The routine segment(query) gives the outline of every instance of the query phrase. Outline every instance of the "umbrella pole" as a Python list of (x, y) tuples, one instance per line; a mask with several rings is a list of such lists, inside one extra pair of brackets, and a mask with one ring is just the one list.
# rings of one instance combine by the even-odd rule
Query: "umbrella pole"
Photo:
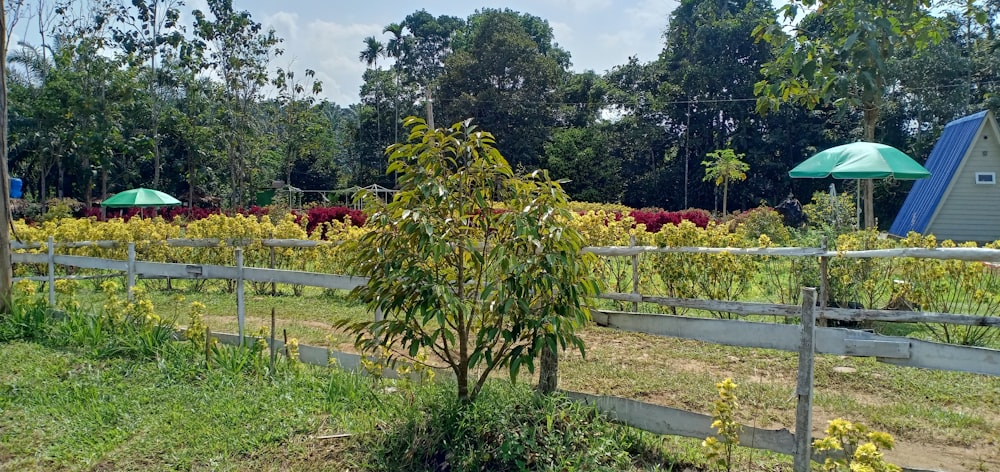
[(873, 210), (873, 179), (864, 179), (864, 189), (865, 193), (864, 197), (865, 229), (871, 229), (875, 228), (875, 220)]

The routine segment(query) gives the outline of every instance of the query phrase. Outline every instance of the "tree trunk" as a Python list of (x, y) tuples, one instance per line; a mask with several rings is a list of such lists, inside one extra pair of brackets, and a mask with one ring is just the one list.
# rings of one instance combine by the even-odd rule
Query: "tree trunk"
[(47, 196), (46, 181), (46, 177), (48, 174), (49, 169), (44, 164), (40, 169), (39, 176), (39, 203), (45, 203)]
[[(861, 182), (863, 185), (863, 196), (864, 206), (863, 210), (864, 216), (864, 229), (870, 229), (875, 228), (875, 222), (873, 208), (873, 189), (874, 185), (872, 179), (865, 179)], [(870, 142), (875, 142), (875, 127), (877, 123), (879, 112), (877, 105), (873, 103), (868, 103), (863, 105), (864, 108), (863, 113), (864, 140)]]
[(102, 166), (101, 173), (101, 197), (102, 203), (107, 197), (108, 170), (106, 168), (106, 167)]
[[(0, 195), (0, 239), (0, 314), (10, 313), (12, 307), (11, 302), (13, 273), (12, 272), (10, 229), (11, 220), (10, 203), (10, 183), (8, 169), (8, 146), (7, 121), (8, 109), (7, 105), (6, 60), (2, 60), (0, 64)], [(7, 56), (7, 21), (4, 1), (0, 0), (0, 25), (3, 25), (3, 30), (0, 34), (0, 53), (5, 59)]]
[(57, 163), (57, 180), (58, 184), (57, 191), (57, 198), (63, 198), (64, 194), (64, 189), (65, 171), (63, 163), (61, 159)]
[(724, 219), (727, 214), (727, 210), (728, 190), (728, 181), (727, 179), (724, 183), (724, 191), (723, 206), (722, 215)]
[(540, 359), (540, 364), (539, 379), (537, 387), (537, 391), (543, 394), (550, 394), (556, 391), (558, 382), (558, 352), (554, 350), (546, 343), (541, 352)]
[(188, 153), (188, 174), (187, 179), (189, 187), (188, 198), (188, 209), (193, 209), (193, 200), (195, 188), (195, 165), (194, 152), (189, 150)]

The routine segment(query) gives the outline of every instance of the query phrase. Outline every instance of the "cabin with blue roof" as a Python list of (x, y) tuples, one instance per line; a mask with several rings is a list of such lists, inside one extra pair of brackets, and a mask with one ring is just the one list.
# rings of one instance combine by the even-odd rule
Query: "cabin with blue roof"
[(931, 175), (915, 182), (889, 231), (894, 236), (905, 237), (910, 231), (935, 235), (940, 242), (944, 240), (990, 242), (1000, 239), (1000, 186), (997, 182), (997, 175), (1000, 171), (1000, 130), (992, 113), (984, 111), (949, 122), (924, 165)]

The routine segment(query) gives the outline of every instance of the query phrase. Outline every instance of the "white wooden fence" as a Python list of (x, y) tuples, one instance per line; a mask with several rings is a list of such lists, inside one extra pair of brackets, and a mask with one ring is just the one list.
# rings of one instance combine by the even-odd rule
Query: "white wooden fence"
[[(796, 430), (803, 434), (793, 434), (786, 429), (770, 430), (743, 425), (741, 445), (795, 456), (795, 470), (808, 470), (809, 459), (816, 460), (811, 447), (812, 358), (816, 354), (874, 357), (879, 361), (904, 366), (1000, 376), (1000, 350), (945, 344), (839, 328), (815, 327), (815, 318), (855, 321), (872, 320), (945, 323), (1000, 327), (1000, 318), (936, 313), (820, 308), (815, 307), (815, 290), (803, 289), (803, 306), (645, 296), (637, 293), (606, 293), (601, 298), (726, 312), (742, 315), (770, 315), (802, 318), (802, 326), (781, 324), (601, 310), (594, 310), (595, 323), (617, 329), (736, 346), (800, 352), (800, 367), (797, 390), (798, 401)], [(243, 267), (241, 248), (235, 248), (236, 266), (145, 262), (135, 260), (134, 242), (129, 244), (127, 261), (78, 256), (56, 255), (51, 240), (46, 254), (13, 253), (13, 263), (47, 264), (48, 275), (31, 279), (48, 281), (50, 303), (55, 304), (55, 265), (125, 272), (130, 293), (138, 276), (190, 279), (227, 279), (236, 281), (238, 335), (216, 334), (222, 342), (238, 343), (244, 338), (245, 312), (244, 281), (281, 283), (348, 290), (367, 282), (366, 278), (297, 271)], [(711, 416), (622, 398), (574, 392), (564, 392), (571, 398), (592, 404), (618, 422), (659, 434), (701, 438), (714, 435)], [(912, 249), (834, 252), (811, 248), (744, 249), (740, 248), (668, 248), (632, 247), (588, 247), (583, 250), (605, 257), (630, 257), (649, 252), (729, 253), (745, 255), (833, 257), (909, 257), (1000, 262), (1000, 250), (960, 248), (952, 249)], [(300, 346), (300, 360), (312, 364), (328, 366), (333, 358), (342, 369), (360, 370), (360, 356), (309, 346)], [(307, 247), (325, 243), (305, 241), (264, 240), (264, 247)], [(180, 246), (214, 246), (219, 241), (170, 240), (168, 244)], [(113, 247), (109, 242), (66, 243), (70, 247), (92, 246)], [(915, 472), (923, 469), (903, 468)]]

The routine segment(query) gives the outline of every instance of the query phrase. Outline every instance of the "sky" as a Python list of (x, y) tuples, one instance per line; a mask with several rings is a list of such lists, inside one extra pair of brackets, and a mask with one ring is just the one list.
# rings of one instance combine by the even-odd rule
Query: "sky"
[[(386, 43), (390, 35), (381, 32), (387, 24), (402, 21), (408, 14), (423, 9), (435, 16), (449, 15), (465, 19), (479, 8), (509, 8), (518, 12), (532, 14), (548, 21), (554, 32), (555, 41), (571, 54), (573, 71), (592, 70), (600, 74), (627, 62), (630, 56), (637, 56), (642, 63), (656, 58), (663, 46), (662, 34), (666, 29), (670, 12), (679, 4), (676, 0), (542, 0), (483, 3), (426, 0), (418, 3), (393, 0), (344, 1), (340, 0), (233, 0), (235, 9), (249, 11), (255, 21), (274, 28), (277, 34), (284, 39), (284, 54), (275, 58), (271, 65), (297, 71), (298, 77), (305, 68), (315, 70), (317, 78), (323, 82), (323, 97), (342, 106), (357, 103), (365, 65), (358, 58), (364, 37), (373, 36)], [(188, 0), (183, 10), (186, 14), (194, 9), (207, 9), (204, 0)]]

